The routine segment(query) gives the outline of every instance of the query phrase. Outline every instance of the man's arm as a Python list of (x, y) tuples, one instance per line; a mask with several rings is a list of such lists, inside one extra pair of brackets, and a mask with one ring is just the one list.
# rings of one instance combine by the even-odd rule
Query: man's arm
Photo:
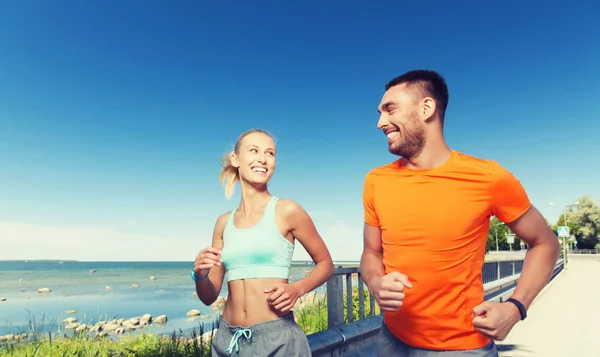
[(386, 274), (383, 262), (383, 256), (382, 233), (380, 227), (380, 222), (374, 204), (374, 189), (372, 173), (369, 173), (365, 180), (363, 195), (364, 219), (364, 246), (361, 258), (360, 270), (362, 277), (368, 288), (370, 293), (375, 299), (382, 311), (397, 311), (403, 303), (405, 287), (411, 288), (412, 286), (407, 276), (395, 271)]
[(381, 231), (379, 227), (374, 226), (364, 223), (363, 235), (364, 245), (363, 252), (361, 257), (360, 268), (361, 274), (364, 281), (370, 290), (374, 286), (373, 282), (385, 275), (385, 271), (382, 259), (383, 259), (382, 252), (383, 254), (381, 235)]
[(490, 189), (492, 214), (505, 223), (514, 232), (517, 237), (528, 244), (529, 248), (526, 254), (523, 270), (513, 297), (528, 308), (544, 286), (546, 285), (555, 266), (560, 249), (557, 238), (547, 225), (545, 220), (538, 210), (532, 206), (525, 190), (517, 178), (511, 173), (496, 163), (493, 164), (491, 174), (491, 184)]
[[(535, 298), (548, 281), (557, 261), (559, 249), (557, 237), (550, 230), (541, 214), (532, 205), (521, 183), (509, 172), (496, 163), (492, 163), (490, 189), (491, 207), (491, 213), (506, 224), (520, 239), (528, 243), (529, 247), (519, 281), (512, 297), (522, 303), (527, 310)], [(472, 322), (476, 330), (485, 336), (500, 341), (504, 340), (516, 323), (521, 320), (521, 315), (518, 307), (511, 303), (499, 303), (484, 301), (473, 309), (473, 318)]]
[(517, 237), (526, 243), (529, 247), (525, 256), (523, 269), (514, 293), (512, 297), (521, 302), (527, 310), (532, 302), (548, 282), (556, 264), (560, 251), (560, 246), (557, 238), (553, 231), (549, 228), (545, 220), (538, 210), (533, 206), (519, 218), (512, 222), (507, 223), (507, 225)]
[(374, 199), (374, 190), (373, 173), (369, 172), (365, 177), (362, 196), (362, 200), (364, 212), (363, 245), (363, 251), (360, 264), (360, 271), (363, 279), (372, 295), (375, 280), (380, 278), (385, 275), (385, 270), (383, 264), (383, 253), (381, 231), (379, 224), (379, 219), (375, 208)]

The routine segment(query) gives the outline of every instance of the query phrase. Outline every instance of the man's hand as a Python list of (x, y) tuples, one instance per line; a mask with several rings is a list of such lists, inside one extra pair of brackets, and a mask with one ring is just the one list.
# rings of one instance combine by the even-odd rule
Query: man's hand
[(404, 291), (405, 287), (411, 288), (412, 286), (407, 276), (404, 275), (398, 272), (391, 272), (377, 280), (373, 287), (371, 294), (372, 294), (382, 310), (387, 311), (397, 311), (402, 304), (405, 297)]
[(264, 293), (268, 295), (267, 300), (274, 309), (282, 313), (290, 311), (295, 305), (297, 300), (302, 294), (298, 286), (293, 284), (280, 284), (271, 288), (265, 289)]
[(503, 341), (507, 336), (515, 324), (520, 321), (521, 317), (518, 309), (513, 303), (504, 303), (488, 302), (486, 301), (477, 306), (473, 310), (473, 324), (476, 330), (482, 334), (494, 340)]

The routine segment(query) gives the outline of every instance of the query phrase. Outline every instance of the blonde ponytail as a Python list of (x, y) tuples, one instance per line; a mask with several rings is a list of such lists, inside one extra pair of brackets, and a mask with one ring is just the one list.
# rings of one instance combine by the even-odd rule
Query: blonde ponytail
[(226, 153), (222, 158), (221, 162), (222, 168), (219, 177), (221, 183), (225, 190), (225, 196), (227, 199), (231, 198), (235, 188), (235, 183), (239, 180), (239, 176), (238, 169), (232, 165), (231, 160), (231, 153)]
[(261, 129), (251, 129), (241, 134), (236, 143), (232, 153), (227, 153), (222, 157), (221, 161), (222, 169), (219, 176), (220, 181), (225, 191), (225, 196), (228, 200), (233, 194), (236, 182), (240, 179), (238, 168), (234, 167), (231, 162), (231, 158), (232, 154), (238, 154), (241, 141), (248, 135), (254, 133), (259, 133), (264, 134), (270, 137), (275, 141), (274, 137), (266, 131)]

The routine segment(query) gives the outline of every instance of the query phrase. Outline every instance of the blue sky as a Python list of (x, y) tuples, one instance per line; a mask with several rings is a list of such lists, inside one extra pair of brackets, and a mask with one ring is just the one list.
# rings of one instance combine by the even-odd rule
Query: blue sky
[[(600, 199), (599, 173), (600, 45), (594, 1), (528, 4), (515, 1), (491, 4), (442, 1), (424, 4), (384, 1), (369, 6), (367, 2), (197, 1), (116, 1), (89, 2), (65, 1), (16, 1), (0, 4), (0, 131), (0, 259), (191, 260), (209, 241), (216, 216), (237, 206), (240, 191), (228, 202), (217, 180), (221, 155), (231, 148), (240, 133), (254, 126), (268, 130), (278, 139), (278, 166), (270, 188), (275, 195), (294, 199), (310, 212), (336, 259), (358, 259), (362, 245), (362, 183), (367, 170), (395, 159), (387, 150), (385, 137), (376, 129), (377, 109), (386, 81), (409, 70), (423, 68), (438, 70), (447, 79), (451, 96), (444, 130), (450, 147), (469, 154), (498, 161), (520, 178), (534, 204), (554, 223), (564, 206), (586, 193)], [(306, 259), (306, 253), (298, 247), (296, 259)]]

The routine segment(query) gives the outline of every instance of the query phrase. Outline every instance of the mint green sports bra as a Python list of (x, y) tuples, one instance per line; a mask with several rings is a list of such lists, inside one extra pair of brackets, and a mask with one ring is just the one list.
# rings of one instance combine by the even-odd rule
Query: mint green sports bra
[(257, 278), (276, 278), (289, 279), (291, 263), (295, 246), (282, 236), (275, 222), (275, 208), (278, 198), (273, 196), (265, 209), (264, 215), (258, 223), (251, 228), (239, 229), (234, 226), (233, 221), (237, 208), (232, 211), (223, 232), (223, 238), (224, 244), (221, 255), (226, 273), (227, 281)]

